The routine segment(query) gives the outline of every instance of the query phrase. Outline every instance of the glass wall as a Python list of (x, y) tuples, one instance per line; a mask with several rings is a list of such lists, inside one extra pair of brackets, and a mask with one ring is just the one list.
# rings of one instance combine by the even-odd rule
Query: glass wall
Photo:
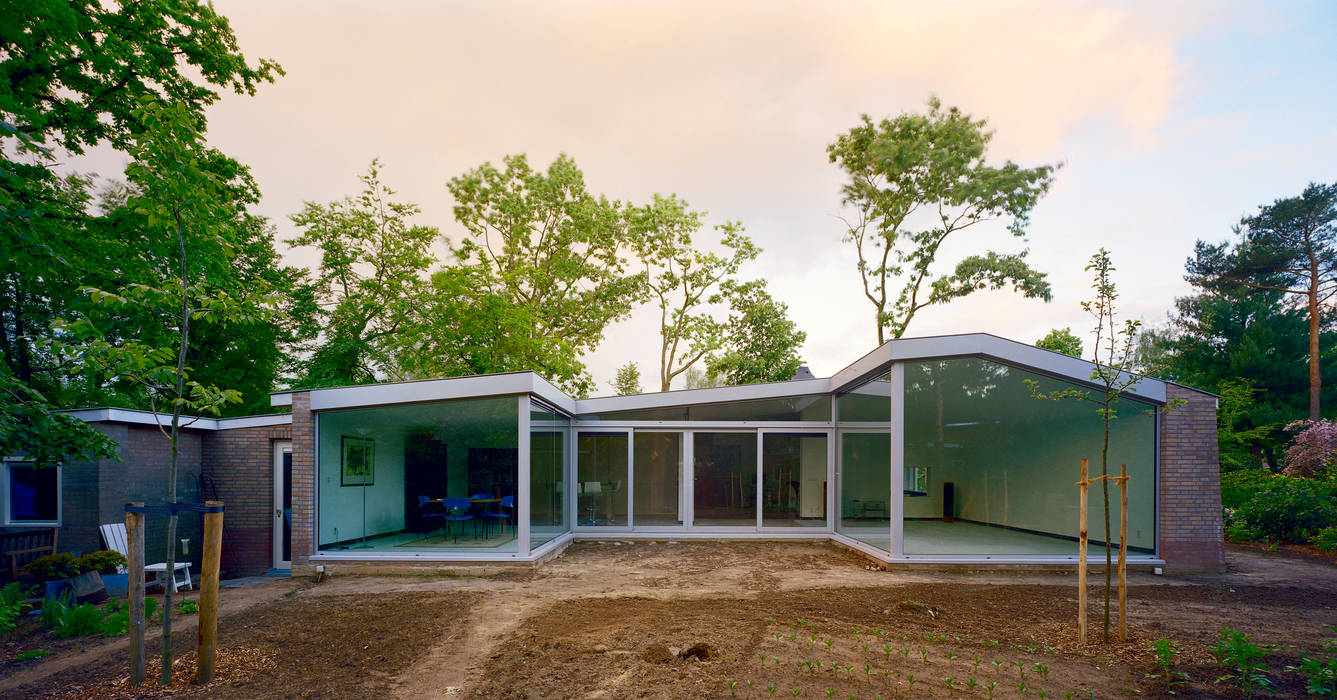
[(837, 420), (842, 423), (857, 422), (889, 422), (891, 418), (891, 388), (890, 373), (886, 373), (837, 397)]
[(636, 431), (633, 440), (633, 454), (634, 492), (633, 523), (637, 526), (677, 526), (682, 524), (683, 516), (680, 499), (682, 466), (682, 434), (677, 432), (648, 432)]
[(763, 526), (826, 527), (827, 473), (827, 440), (825, 434), (783, 433), (762, 433), (762, 499)]
[(697, 526), (756, 526), (757, 436), (755, 432), (740, 433), (696, 432), (693, 434), (694, 480), (693, 524)]
[(891, 489), (891, 437), (889, 431), (843, 431), (839, 433), (841, 470), (839, 477), (840, 490), (839, 515), (836, 530), (840, 533), (890, 552), (891, 526), (889, 500)]
[[(1077, 552), (1080, 459), (1088, 458), (1092, 474), (1099, 474), (1103, 427), (1094, 403), (1072, 399), (1054, 400), (1043, 395), (1083, 387), (976, 357), (905, 364), (905, 447), (904, 542), (906, 554), (958, 554), (1071, 555)], [(1118, 418), (1111, 425), (1109, 464), (1114, 475), (1125, 462), (1129, 473), (1129, 550), (1142, 553), (1154, 552), (1155, 422), (1152, 405), (1123, 397), (1117, 406)], [(1093, 544), (1104, 542), (1104, 519), (1100, 486), (1091, 487), (1088, 530)], [(1111, 484), (1112, 539), (1118, 539), (1118, 487)]]
[(570, 422), (568, 418), (534, 402), (530, 410), (530, 545), (531, 549), (549, 541), (570, 529), (565, 514), (566, 507), (568, 451), (566, 445)]
[(600, 420), (653, 421), (831, 421), (830, 396), (826, 394), (738, 401), (726, 403), (630, 410), (604, 413), (588, 417)]
[(628, 523), (628, 435), (624, 432), (579, 432), (577, 439), (577, 496), (578, 504), (577, 523), (582, 526), (616, 526), (625, 527)]
[(318, 412), (318, 548), (323, 551), (443, 552), (452, 551), (516, 552), (514, 501), (517, 497), (519, 400), (514, 396)]

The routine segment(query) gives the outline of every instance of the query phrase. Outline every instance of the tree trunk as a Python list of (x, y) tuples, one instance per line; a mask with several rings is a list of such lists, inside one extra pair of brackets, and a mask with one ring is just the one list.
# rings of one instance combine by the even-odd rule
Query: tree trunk
[[(170, 454), (167, 499), (169, 505), (177, 502), (177, 478), (179, 463), (179, 436), (181, 409), (181, 401), (185, 396), (185, 368), (189, 336), (190, 311), (186, 248), (182, 223), (178, 215), (176, 219), (181, 258), (181, 279), (182, 305), (179, 325), (180, 339), (175, 377), (175, 387), (170, 439)], [(175, 546), (178, 521), (178, 515), (173, 511), (169, 517), (165, 571), (167, 579), (164, 586), (161, 684), (166, 685), (171, 682), (171, 630), (173, 595), (175, 583)]]
[(1312, 422), (1320, 419), (1320, 394), (1321, 390), (1320, 355), (1320, 314), (1318, 296), (1317, 281), (1312, 281), (1308, 295), (1309, 325), (1309, 417)]
[(1106, 410), (1104, 416), (1104, 431), (1101, 462), (1102, 490), (1104, 517), (1104, 545), (1106, 558), (1104, 600), (1104, 643), (1109, 644), (1111, 587), (1111, 546), (1110, 541), (1111, 527), (1109, 509), (1109, 492), (1107, 476), (1108, 453), (1109, 447), (1109, 406), (1107, 397)]

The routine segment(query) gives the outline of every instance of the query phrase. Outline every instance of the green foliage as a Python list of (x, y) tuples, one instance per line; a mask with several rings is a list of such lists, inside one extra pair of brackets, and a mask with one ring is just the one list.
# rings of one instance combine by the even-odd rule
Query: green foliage
[(67, 553), (58, 553), (37, 558), (24, 567), (28, 574), (35, 577), (41, 581), (56, 581), (71, 578), (81, 573), (78, 560), (74, 555)]
[(1212, 244), (1200, 240), (1196, 243), (1194, 257), (1188, 260), (1188, 279), (1196, 285), (1216, 289), (1233, 287), (1291, 295), (1300, 303), (1307, 302), (1308, 340), (1309, 420), (1320, 420), (1322, 302), (1337, 291), (1337, 184), (1326, 185), (1311, 182), (1299, 196), (1281, 199), (1260, 207), (1257, 214), (1244, 217), (1236, 228), (1237, 241)]
[(23, 456), (39, 468), (52, 466), (66, 460), (91, 461), (116, 458), (115, 442), (83, 421), (69, 415), (57, 412), (42, 394), (10, 374), (8, 366), (0, 365), (0, 402), (6, 406), (0, 414), (0, 454)]
[(618, 368), (615, 378), (611, 385), (618, 395), (631, 395), (643, 393), (639, 367), (633, 362), (629, 362)]
[(1229, 681), (1245, 697), (1252, 697), (1256, 692), (1265, 690), (1271, 686), (1271, 679), (1266, 675), (1271, 669), (1262, 661), (1268, 650), (1253, 643), (1250, 635), (1228, 628), (1221, 628), (1220, 633), (1220, 640), (1216, 646), (1214, 652), (1219, 664), (1227, 668), (1229, 672), (1217, 679), (1217, 683)]
[(1186, 672), (1178, 671), (1173, 668), (1175, 659), (1181, 654), (1182, 650), (1172, 641), (1166, 638), (1161, 638), (1151, 644), (1160, 673), (1153, 676), (1164, 680), (1167, 686), (1171, 688), (1186, 685), (1189, 677)]
[(69, 595), (67, 593), (54, 598), (48, 597), (43, 602), (43, 606), (40, 612), (40, 619), (44, 628), (50, 630), (58, 626), (68, 610), (69, 604)]
[(25, 612), (31, 608), (26, 599), (35, 593), (36, 588), (24, 589), (19, 582), (15, 581), (5, 585), (0, 591), (0, 634), (12, 631), (16, 626), (18, 618)]
[(423, 277), (432, 263), (429, 246), (440, 234), (437, 228), (410, 224), (412, 218), (421, 212), (416, 204), (394, 201), (394, 192), (381, 181), (379, 161), (374, 159), (361, 179), (364, 189), (359, 195), (328, 204), (306, 203), (302, 211), (290, 218), (303, 233), (287, 243), (318, 248), (322, 256), (312, 291), (315, 305), (303, 335), (321, 341), (308, 349), (311, 357), (302, 363), (299, 384), (314, 387), (368, 383), (400, 376), (394, 350), (398, 334), (413, 326), (415, 306), (425, 292)]
[(159, 602), (158, 599), (149, 597), (150, 598), (145, 598), (145, 619), (148, 620), (153, 618), (157, 610)]
[[(1286, 667), (1291, 671), (1305, 677), (1309, 694), (1329, 698), (1337, 697), (1337, 640), (1330, 639), (1323, 642), (1322, 649), (1325, 655), (1312, 657), (1302, 654), (1298, 665)], [(1326, 624), (1325, 627), (1332, 632), (1337, 633), (1337, 625)]]
[(1330, 526), (1320, 529), (1311, 536), (1310, 543), (1321, 551), (1330, 552), (1337, 551), (1337, 526)]
[(1082, 340), (1071, 332), (1070, 326), (1062, 329), (1053, 329), (1044, 337), (1036, 341), (1035, 346), (1060, 353), (1073, 357), (1082, 357)]
[(43, 649), (33, 649), (20, 653), (15, 657), (16, 661), (25, 661), (43, 658), (52, 654), (50, 651)]
[(199, 609), (198, 603), (196, 601), (189, 599), (184, 599), (178, 602), (178, 611), (183, 615), (196, 614)]
[(81, 556), (77, 561), (80, 572), (97, 571), (102, 574), (113, 574), (126, 565), (127, 561), (125, 556), (117, 552), (109, 550), (97, 550)]
[(1304, 543), (1324, 529), (1337, 526), (1337, 483), (1295, 478), (1253, 470), (1222, 475), (1223, 505), (1227, 503), (1225, 513), (1226, 536), (1233, 541), (1278, 541)]
[[(993, 136), (985, 120), (975, 120), (954, 107), (944, 109), (936, 97), (929, 100), (927, 115), (906, 113), (876, 123), (865, 114), (860, 124), (839, 137), (827, 149), (830, 161), (839, 165), (848, 177), (842, 189), (843, 203), (855, 210), (853, 221), (847, 221), (846, 240), (855, 244), (864, 294), (874, 306), (878, 343), (902, 336), (916, 313), (927, 306), (945, 303), (983, 289), (1000, 289), (1009, 286), (1028, 297), (1050, 300), (1050, 288), (1045, 276), (1026, 265), (1025, 252), (1005, 255), (991, 251), (962, 258), (950, 273), (934, 277), (938, 253), (946, 239), (986, 220), (1008, 217), (1008, 231), (1023, 238), (1030, 211), (1047, 191), (1057, 166), (1047, 165), (1027, 169), (1009, 161), (998, 167), (986, 164), (988, 146)], [(888, 289), (900, 282), (899, 292)]]
[(67, 608), (53, 631), (54, 636), (61, 638), (71, 638), (103, 633), (103, 625), (104, 611), (89, 603)]
[(721, 285), (731, 308), (725, 331), (721, 353), (707, 358), (707, 374), (726, 385), (784, 381), (793, 379), (801, 363), (798, 351), (808, 337), (787, 315), (787, 305), (774, 299), (766, 290), (766, 280), (757, 280), (745, 283), (729, 280)]

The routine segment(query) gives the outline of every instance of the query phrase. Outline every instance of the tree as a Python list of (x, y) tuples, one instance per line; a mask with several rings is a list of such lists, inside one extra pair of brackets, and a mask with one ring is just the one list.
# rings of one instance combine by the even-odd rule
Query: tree
[(88, 461), (116, 458), (116, 443), (104, 434), (73, 416), (55, 411), (45, 397), (9, 373), (6, 368), (0, 366), (0, 403), (6, 407), (0, 414), (0, 456), (17, 456), (29, 460), (35, 468), (54, 466), (65, 460)]
[(806, 333), (798, 329), (795, 323), (787, 317), (787, 305), (774, 299), (766, 290), (765, 279), (743, 283), (727, 280), (721, 285), (732, 309), (727, 321), (722, 353), (707, 359), (707, 374), (724, 385), (731, 385), (792, 380), (801, 363), (799, 351), (806, 339)]
[[(597, 347), (608, 325), (628, 315), (639, 296), (644, 276), (628, 272), (623, 252), (628, 244), (622, 204), (589, 193), (581, 171), (570, 157), (561, 154), (545, 172), (532, 170), (523, 154), (505, 157), (501, 170), (489, 162), (449, 181), (448, 187), (455, 200), (454, 215), (468, 234), (452, 251), (455, 262), (434, 275), (433, 286), (439, 290), (471, 289), (467, 301), (435, 300), (444, 308), (462, 308), (477, 320), (468, 322), (476, 331), (489, 320), (478, 311), (504, 310), (501, 326), (513, 338), (486, 360), (490, 367), (539, 372), (573, 395), (586, 396), (596, 385), (579, 357)], [(478, 344), (424, 325), (430, 336), (412, 340), (422, 353), (431, 348)], [(475, 362), (472, 357), (433, 359), (419, 356), (409, 360), (416, 367)]]
[(379, 160), (373, 160), (366, 174), (358, 177), (365, 187), (360, 195), (324, 205), (310, 202), (290, 218), (303, 232), (288, 243), (319, 248), (322, 260), (314, 283), (314, 301), (320, 308), (305, 335), (320, 337), (301, 369), (302, 384), (313, 387), (371, 383), (399, 373), (393, 349), (399, 341), (397, 336), (412, 326), (417, 307), (425, 292), (424, 276), (432, 263), (429, 246), (440, 234), (435, 227), (411, 225), (410, 218), (421, 212), (417, 205), (393, 201), (394, 192), (381, 182)]
[(642, 389), (640, 371), (635, 362), (629, 362), (618, 368), (614, 381), (610, 384), (618, 395), (632, 395), (642, 393)]
[[(89, 366), (135, 383), (145, 391), (154, 408), (171, 408), (170, 427), (162, 428), (170, 443), (166, 502), (176, 503), (180, 429), (185, 412), (218, 415), (223, 405), (241, 400), (238, 391), (195, 381), (187, 361), (192, 323), (207, 318), (240, 323), (265, 316), (275, 305), (262, 289), (222, 289), (206, 281), (206, 266), (191, 257), (191, 250), (213, 249), (200, 259), (207, 262), (230, 254), (231, 245), (218, 230), (237, 220), (236, 200), (223, 193), (227, 185), (205, 165), (213, 155), (204, 145), (187, 105), (170, 105), (144, 98), (134, 115), (145, 126), (129, 152), (134, 158), (125, 171), (136, 195), (129, 200), (149, 225), (176, 239), (178, 255), (172, 266), (162, 268), (159, 285), (133, 283), (113, 291), (87, 288), (91, 300), (118, 315), (152, 317), (175, 332), (161, 335), (170, 342), (159, 344), (110, 336), (104, 329), (116, 325), (116, 319), (78, 318), (58, 325), (61, 347)], [(171, 626), (173, 593), (170, 586), (164, 591), (162, 684), (171, 681)], [(167, 536), (166, 571), (174, 570), (177, 514), (170, 515)]]
[(1231, 285), (1298, 296), (1304, 299), (1308, 317), (1309, 421), (1320, 420), (1321, 392), (1321, 368), (1320, 337), (1324, 304), (1337, 292), (1337, 183), (1326, 185), (1310, 183), (1300, 196), (1276, 200), (1273, 204), (1260, 206), (1258, 214), (1244, 217), (1235, 229), (1238, 240), (1214, 245), (1199, 240), (1187, 265), (1189, 281), (1204, 287)]
[(684, 374), (684, 388), (689, 389), (697, 389), (718, 387), (722, 385), (719, 378), (710, 376), (707, 372), (694, 366), (689, 368)]
[[(1001, 216), (1010, 218), (1008, 229), (1014, 237), (1024, 238), (1029, 212), (1049, 189), (1056, 165), (1023, 168), (1009, 160), (998, 167), (986, 164), (987, 148), (993, 136), (985, 120), (975, 120), (953, 107), (944, 109), (936, 97), (929, 100), (927, 115), (906, 113), (877, 123), (864, 114), (860, 123), (827, 147), (830, 162), (839, 164), (848, 178), (842, 189), (842, 203), (854, 209), (853, 220), (846, 219), (845, 241), (854, 243), (865, 296), (874, 306), (878, 344), (902, 336), (919, 309), (945, 303), (983, 289), (1001, 289), (1007, 286), (1029, 298), (1051, 299), (1050, 287), (1043, 274), (1030, 268), (1025, 261), (1026, 253), (985, 252), (960, 259), (951, 273), (938, 275), (934, 269), (940, 249), (949, 237)], [(898, 292), (888, 288), (899, 282)]]
[(659, 377), (662, 391), (668, 391), (673, 379), (723, 346), (725, 341), (725, 328), (708, 308), (724, 299), (723, 283), (737, 273), (743, 262), (755, 259), (760, 251), (744, 233), (740, 223), (728, 222), (715, 228), (721, 235), (721, 244), (727, 251), (722, 255), (693, 246), (692, 236), (700, 229), (702, 214), (688, 210), (686, 203), (674, 197), (656, 195), (652, 204), (630, 210), (629, 217), (634, 249), (645, 270), (644, 279), (649, 298), (659, 308), (661, 344)]
[[(1106, 249), (1101, 248), (1091, 259), (1085, 270), (1093, 273), (1094, 300), (1080, 302), (1082, 307), (1095, 321), (1091, 381), (1097, 386), (1096, 393), (1088, 390), (1072, 388), (1046, 394), (1037, 392), (1038, 384), (1031, 380), (1025, 380), (1035, 398), (1056, 400), (1076, 399), (1094, 403), (1103, 425), (1100, 466), (1100, 478), (1104, 517), (1105, 578), (1104, 605), (1104, 642), (1109, 643), (1112, 558), (1108, 468), (1110, 425), (1118, 416), (1118, 404), (1121, 394), (1142, 379), (1133, 372), (1141, 321), (1125, 319), (1120, 326), (1116, 321), (1118, 292), (1110, 274), (1115, 271)], [(1083, 560), (1078, 566), (1087, 566)]]
[(1044, 337), (1034, 343), (1038, 347), (1074, 357), (1082, 357), (1082, 340), (1071, 332), (1070, 327), (1060, 329), (1053, 329)]

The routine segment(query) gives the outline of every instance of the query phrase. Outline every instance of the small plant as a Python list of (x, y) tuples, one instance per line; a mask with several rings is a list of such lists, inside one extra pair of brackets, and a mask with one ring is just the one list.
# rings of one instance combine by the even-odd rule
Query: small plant
[[(1301, 654), (1299, 665), (1286, 667), (1292, 672), (1297, 673), (1306, 679), (1308, 692), (1319, 697), (1337, 698), (1337, 640), (1324, 641), (1322, 647), (1324, 652), (1328, 655), (1326, 659)], [(1328, 624), (1323, 625), (1333, 632), (1337, 632), (1337, 625)]]
[(991, 681), (985, 685), (988, 695), (988, 697), (992, 700), (994, 694), (999, 684), (995, 681)]
[(50, 651), (43, 649), (33, 649), (24, 652), (16, 656), (16, 661), (25, 661), (43, 658), (52, 654)]
[(1024, 682), (1025, 665), (1023, 661), (1017, 661), (1013, 663), (1018, 667), (1019, 673), (1019, 680)]
[(972, 660), (974, 670), (978, 671), (979, 667), (982, 662), (981, 658), (975, 655)]
[(737, 680), (729, 680), (725, 682), (728, 687), (731, 697), (736, 696), (736, 692)]
[(1047, 697), (1048, 695), (1048, 691), (1046, 690), (1040, 690), (1036, 691), (1036, 693), (1042, 699)]
[(1025, 681), (1021, 681), (1016, 686), (1020, 694), (1025, 695), (1028, 689), (1028, 685)]
[(57, 597), (45, 599), (40, 615), (40, 619), (44, 628), (50, 630), (58, 626), (63, 618), (68, 607), (69, 598), (67, 593)]
[(1004, 662), (1000, 660), (996, 659), (992, 663), (995, 667), (996, 673), (1001, 672), (1001, 668)]
[(199, 609), (198, 603), (194, 600), (188, 599), (184, 599), (178, 602), (178, 610), (181, 615), (188, 615), (197, 613)]
[(827, 688), (826, 689), (826, 693), (827, 697), (834, 697), (835, 693), (836, 693), (835, 689), (829, 687)]
[(772, 683), (768, 683), (765, 688), (770, 696), (774, 696), (777, 690), (776, 686)]
[(1245, 698), (1252, 697), (1255, 692), (1270, 687), (1272, 681), (1265, 675), (1271, 669), (1261, 662), (1267, 650), (1253, 643), (1250, 635), (1228, 628), (1221, 628), (1220, 639), (1215, 649), (1215, 655), (1219, 663), (1231, 671), (1219, 678), (1215, 682), (1230, 681)]
[(970, 692), (972, 693), (978, 682), (975, 678), (971, 677), (966, 679), (965, 684)]
[(24, 567), (29, 574), (44, 582), (55, 581), (72, 578), (80, 573), (78, 561), (72, 554), (64, 553), (58, 553), (37, 558)]
[(922, 659), (926, 664), (928, 661), (928, 651), (920, 647), (919, 652), (921, 655)]
[(1065, 694), (1065, 700), (1070, 700), (1077, 695), (1077, 691), (1067, 691)]
[(946, 677), (942, 679), (944, 683), (949, 689), (954, 689), (956, 681), (953, 677)]
[(801, 694), (801, 690), (797, 687), (793, 687), (791, 690), (791, 697), (797, 698)]
[(0, 633), (6, 633), (15, 629), (19, 617), (31, 607), (25, 600), (34, 593), (36, 589), (25, 589), (16, 581), (5, 585), (0, 591)]
[(950, 651), (947, 651), (946, 654), (947, 657), (949, 662), (954, 660), (956, 658), (956, 654)]
[(1149, 676), (1163, 679), (1169, 688), (1186, 685), (1189, 676), (1186, 672), (1173, 670), (1172, 666), (1175, 658), (1181, 653), (1181, 649), (1169, 639), (1163, 638), (1151, 643), (1156, 659), (1156, 663), (1161, 670), (1160, 674), (1149, 674)]
[(54, 635), (59, 638), (69, 638), (86, 636), (101, 633), (103, 629), (103, 612), (91, 604), (86, 603), (76, 607), (68, 608), (54, 631)]
[(1032, 670), (1036, 673), (1041, 676), (1042, 679), (1046, 680), (1049, 673), (1049, 667), (1043, 664), (1037, 663), (1033, 665)]
[(913, 687), (917, 680), (912, 674), (907, 674), (906, 679), (910, 689), (913, 690)]
[(873, 669), (872, 665), (866, 663), (864, 668), (866, 679), (869, 679), (871, 675), (871, 672)]
[(893, 650), (893, 647), (889, 643), (883, 645), (882, 649), (884, 652), (885, 659), (888, 663), (890, 661), (890, 657)]

